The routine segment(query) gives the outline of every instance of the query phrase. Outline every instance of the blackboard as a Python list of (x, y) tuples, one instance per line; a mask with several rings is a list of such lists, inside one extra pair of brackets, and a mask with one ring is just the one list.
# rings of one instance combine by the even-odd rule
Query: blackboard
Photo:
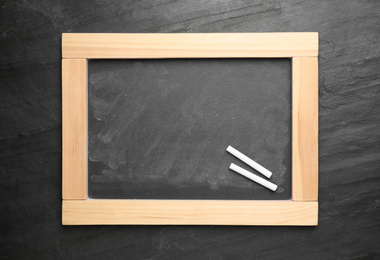
[[(88, 130), (89, 156), (88, 161), (89, 197), (95, 199), (221, 199), (278, 200), (291, 199), (291, 59), (168, 59), (166, 60), (90, 60), (88, 68), (88, 95), (89, 105)], [(273, 172), (270, 181), (280, 186), (277, 191), (273, 192), (227, 169), (232, 162), (259, 175), (261, 175), (225, 151), (228, 145), (233, 146)]]

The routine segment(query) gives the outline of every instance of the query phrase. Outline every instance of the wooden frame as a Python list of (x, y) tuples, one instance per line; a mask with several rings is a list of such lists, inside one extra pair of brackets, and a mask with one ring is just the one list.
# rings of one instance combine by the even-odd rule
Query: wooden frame
[[(191, 225), (317, 225), (318, 221), (318, 44), (318, 33), (252, 33), (178, 34), (72, 34), (62, 34), (62, 84), (63, 158), (63, 190), (62, 225), (129, 224), (168, 225), (172, 224)], [(254, 58), (292, 58), (292, 199), (284, 201), (209, 200), (92, 200), (87, 198), (87, 137), (87, 59), (172, 58)]]

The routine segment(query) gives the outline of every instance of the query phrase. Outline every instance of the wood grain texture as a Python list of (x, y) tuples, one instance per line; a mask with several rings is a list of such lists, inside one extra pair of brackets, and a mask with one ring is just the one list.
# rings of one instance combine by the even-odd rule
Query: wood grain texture
[(191, 33), (183, 34), (100, 34), (66, 33), (62, 34), (62, 58), (90, 58), (94, 59), (117, 58), (216, 58), (228, 57), (230, 58), (245, 57), (283, 57), (306, 56), (318, 56), (318, 33), (236, 33), (230, 34), (226, 33), (198, 34)]
[(315, 57), (298, 57), (293, 59), (292, 71), (293, 77), (292, 101), (293, 105), (292, 146), (292, 199), (295, 201), (316, 201), (318, 198), (318, 59)]
[(87, 135), (87, 59), (67, 59), (62, 61), (62, 193), (63, 199), (87, 199)]
[[(185, 57), (202, 58), (213, 57), (217, 58), (226, 57), (275, 57), (279, 54), (285, 57), (303, 53), (303, 44), (311, 39), (318, 39), (318, 33), (267, 33), (265, 34), (68, 34), (63, 36), (63, 57), (72, 57), (64, 55), (68, 48), (73, 47), (82, 58), (177, 58)], [(317, 201), (318, 176), (318, 109), (317, 82), (318, 74), (316, 57), (298, 57), (293, 59), (293, 148), (293, 200)], [(63, 81), (64, 93), (63, 98), (66, 103), (63, 109), (64, 113), (64, 137), (63, 168), (64, 174), (63, 199), (85, 199), (87, 195), (87, 163), (81, 161), (87, 158), (87, 63), (85, 59), (68, 61), (63, 63)], [(265, 202), (232, 203), (224, 200), (218, 202), (217, 214), (212, 210), (205, 210), (203, 206), (210, 207), (214, 201), (209, 203), (198, 200), (188, 201), (185, 205), (186, 209), (190, 207), (201, 214), (194, 218), (191, 211), (182, 216), (186, 211), (177, 209), (173, 211), (167, 201), (152, 200), (142, 208), (131, 206), (129, 201), (120, 201), (127, 204), (127, 212), (131, 207), (136, 215), (131, 221), (127, 220), (125, 224), (177, 224), (260, 225), (305, 225), (303, 221), (294, 220), (292, 214), (292, 207), (281, 208), (281, 212), (274, 211), (274, 221), (270, 212), (259, 213), (249, 217), (256, 206), (268, 209)], [(90, 213), (94, 219), (100, 218), (104, 220), (103, 224), (122, 224), (125, 218), (123, 212), (119, 213), (123, 218), (107, 218), (109, 209), (112, 205), (109, 200), (105, 200), (99, 204), (104, 206)], [(76, 224), (84, 223), (101, 224), (89, 221), (87, 215), (79, 214), (69, 223)], [(228, 212), (240, 211), (246, 207), (250, 209), (240, 219), (235, 216), (228, 218)], [(178, 207), (180, 203), (171, 200), (174, 206)], [(165, 221), (158, 220), (163, 213), (165, 217)], [(220, 215), (223, 217), (215, 219), (215, 215)], [(159, 209), (155, 209), (155, 205), (161, 205)], [(318, 48), (317, 40), (314, 44)]]
[(207, 200), (85, 200), (63, 200), (62, 224), (68, 225), (129, 224), (133, 224), (150, 225), (154, 224), (167, 225), (304, 225), (308, 226), (317, 225), (318, 219), (318, 202), (267, 201), (229, 201)]

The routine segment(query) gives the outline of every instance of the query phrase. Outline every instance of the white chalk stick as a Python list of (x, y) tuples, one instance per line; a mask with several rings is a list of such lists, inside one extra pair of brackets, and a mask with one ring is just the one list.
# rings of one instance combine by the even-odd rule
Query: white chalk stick
[(270, 178), (272, 174), (272, 172), (268, 170), (259, 164), (255, 162), (251, 159), (240, 152), (234, 148), (230, 146), (227, 146), (229, 147), (225, 150), (230, 153), (253, 168), (258, 171), (262, 174), (268, 178)]
[(277, 189), (277, 185), (274, 184), (252, 173), (232, 163), (231, 164), (229, 168), (234, 171), (257, 183), (273, 191), (274, 191)]

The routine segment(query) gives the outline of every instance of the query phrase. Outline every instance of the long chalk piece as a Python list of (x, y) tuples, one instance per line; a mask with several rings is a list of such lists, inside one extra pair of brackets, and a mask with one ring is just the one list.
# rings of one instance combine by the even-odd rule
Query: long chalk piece
[(236, 157), (264, 175), (268, 178), (270, 178), (272, 174), (273, 173), (262, 166), (255, 162), (251, 159), (234, 148), (230, 146), (227, 146), (229, 147), (225, 150), (230, 153)]
[(232, 163), (231, 164), (229, 168), (234, 171), (259, 184), (273, 191), (274, 191), (277, 189), (277, 185), (274, 184), (252, 173)]

